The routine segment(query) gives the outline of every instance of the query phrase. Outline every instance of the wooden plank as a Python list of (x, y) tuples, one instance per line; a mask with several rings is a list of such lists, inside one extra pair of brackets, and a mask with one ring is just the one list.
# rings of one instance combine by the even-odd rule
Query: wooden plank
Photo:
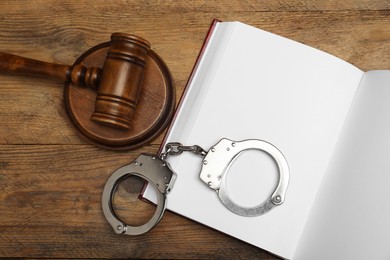
[[(72, 0), (64, 2), (59, 0), (35, 0), (28, 3), (29, 10), (48, 10), (57, 13), (94, 12), (98, 14), (113, 13), (122, 14), (127, 12), (134, 12), (140, 15), (154, 13), (179, 13), (232, 12), (243, 12), (276, 11), (280, 12), (285, 11), (295, 12), (300, 11), (306, 11), (349, 10), (382, 10), (390, 8), (390, 2), (381, 0), (346, 0), (344, 1), (330, 0), (325, 1), (321, 0), (266, 0), (262, 1), (254, 0), (239, 1), (241, 0), (229, 1), (208, 1), (204, 0), (192, 1), (176, 1), (172, 0), (162, 1), (150, 1), (146, 2), (141, 0), (124, 1), (106, 0), (95, 0), (93, 4), (89, 5), (85, 5), (82, 1)], [(28, 13), (19, 7), (26, 4), (22, 1), (1, 1), (16, 13), (23, 15)]]
[[(130, 16), (121, 17), (121, 23), (116, 22), (118, 18), (115, 13), (109, 13), (102, 17), (95, 14), (88, 20), (81, 14), (58, 14), (59, 18), (52, 23), (50, 14), (29, 12), (30, 16), (16, 16), (12, 19), (0, 24), (0, 49), (3, 51), (54, 62), (70, 64), (85, 51), (96, 44), (109, 40), (109, 36), (114, 30), (137, 34), (151, 41), (153, 47), (164, 59), (174, 74), (175, 78), (182, 80), (188, 78), (188, 69), (186, 74), (182, 74), (182, 66), (191, 67), (203, 41), (212, 19), (217, 18), (224, 20), (238, 20), (326, 51), (330, 53), (355, 64), (363, 69), (371, 69), (384, 64), (382, 60), (371, 59), (384, 55), (388, 57), (385, 51), (381, 50), (387, 42), (390, 10), (381, 11), (350, 11), (340, 12), (336, 11), (322, 12), (254, 12), (249, 15), (245, 12), (211, 13), (197, 13), (190, 17), (187, 13), (163, 14), (158, 13), (144, 17), (140, 16)], [(369, 58), (362, 62), (352, 55), (364, 51)], [(0, 11), (1, 17), (6, 17), (7, 7)]]

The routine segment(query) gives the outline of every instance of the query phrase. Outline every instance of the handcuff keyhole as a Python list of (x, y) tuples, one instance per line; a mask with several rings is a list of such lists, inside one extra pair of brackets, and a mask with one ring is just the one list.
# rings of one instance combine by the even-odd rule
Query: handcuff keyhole
[(235, 203), (243, 207), (255, 207), (269, 198), (276, 188), (279, 178), (279, 174), (278, 167), (274, 159), (266, 152), (259, 150), (252, 149), (250, 150), (246, 150), (237, 156), (223, 176), (225, 179), (225, 185), (226, 191), (230, 199)]
[(117, 188), (114, 194), (112, 201), (112, 205), (116, 215), (122, 221), (127, 224), (131, 226), (139, 226), (144, 224), (148, 222), (152, 217), (156, 210), (156, 206), (153, 204), (143, 200), (140, 195), (144, 188), (144, 186), (147, 182), (143, 179), (136, 176), (132, 175), (125, 178), (118, 183)]

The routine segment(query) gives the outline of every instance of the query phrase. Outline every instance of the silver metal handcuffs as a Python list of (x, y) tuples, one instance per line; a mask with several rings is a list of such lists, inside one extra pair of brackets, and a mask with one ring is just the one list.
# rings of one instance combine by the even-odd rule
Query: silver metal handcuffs
[[(160, 156), (142, 154), (133, 162), (116, 170), (109, 178), (104, 188), (102, 198), (102, 207), (104, 215), (117, 234), (138, 235), (142, 234), (150, 230), (159, 222), (163, 215), (166, 207), (166, 196), (172, 188), (176, 178), (176, 174), (171, 168), (168, 162), (166, 161), (166, 157), (172, 155), (178, 155), (185, 151), (188, 151), (203, 157), (202, 166), (200, 173), (200, 177), (210, 188), (215, 190), (224, 206), (231, 211), (239, 215), (247, 217), (252, 217), (259, 216), (266, 213), (276, 206), (280, 205), (284, 202), (289, 180), (289, 170), (287, 162), (283, 154), (273, 145), (265, 141), (256, 139), (252, 139), (241, 141), (234, 141), (223, 138), (207, 152), (197, 145), (191, 146), (184, 146), (179, 143), (167, 143), (165, 150)], [(248, 150), (259, 150), (267, 153), (274, 159), (278, 167), (279, 175), (279, 180), (276, 188), (269, 198), (260, 204), (254, 207), (245, 207), (237, 204), (229, 197), (226, 187), (226, 173), (235, 160), (241, 154)], [(115, 213), (112, 203), (114, 194), (119, 183), (124, 179), (132, 175), (137, 176), (149, 182), (154, 187), (157, 192), (157, 207), (155, 212), (151, 219), (146, 223), (140, 226), (131, 226), (121, 221)]]
[[(144, 154), (140, 154), (135, 161), (118, 169), (110, 176), (105, 185), (102, 197), (102, 209), (105, 217), (117, 234), (138, 235), (145, 233), (154, 227), (159, 222), (163, 215), (166, 207), (166, 196), (173, 186), (176, 178), (176, 174), (172, 170), (166, 161), (156, 156)], [(143, 225), (137, 226), (131, 226), (123, 222), (115, 213), (112, 202), (114, 194), (120, 182), (129, 176), (137, 176), (149, 182), (155, 188), (157, 196), (157, 207), (155, 212), (151, 219)]]

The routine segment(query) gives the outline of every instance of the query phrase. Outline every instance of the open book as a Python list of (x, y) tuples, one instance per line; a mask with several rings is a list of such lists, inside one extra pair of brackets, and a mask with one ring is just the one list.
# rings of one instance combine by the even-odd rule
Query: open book
[[(389, 259), (390, 255), (390, 108), (390, 71), (374, 71), (364, 72), (348, 63), (329, 54), (299, 43), (238, 22), (215, 22), (210, 31), (163, 144), (170, 142), (180, 142), (185, 145), (197, 144), (207, 150), (224, 137), (234, 140), (259, 139), (272, 143), (284, 154), (290, 168), (290, 181), (284, 203), (259, 217), (245, 217), (234, 214), (221, 203), (216, 193), (199, 179), (202, 158), (189, 153), (168, 157), (168, 161), (177, 174), (177, 180), (168, 198), (168, 209), (287, 259)], [(234, 201), (245, 206), (255, 206), (268, 198), (273, 191), (278, 180), (278, 171), (271, 158), (258, 151), (248, 151), (243, 153), (228, 172), (227, 181), (230, 195)], [(145, 198), (153, 199), (149, 187), (144, 194)]]

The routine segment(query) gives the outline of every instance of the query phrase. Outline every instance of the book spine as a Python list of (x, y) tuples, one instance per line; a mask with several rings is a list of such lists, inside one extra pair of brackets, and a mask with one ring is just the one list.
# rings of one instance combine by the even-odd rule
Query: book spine
[(202, 47), (198, 55), (195, 63), (190, 74), (190, 76), (187, 81), (183, 93), (180, 98), (171, 124), (165, 134), (163, 140), (159, 149), (158, 154), (159, 155), (163, 152), (164, 148), (163, 144), (165, 143), (172, 126), (177, 116), (177, 111), (179, 111), (181, 106), (183, 102), (183, 98), (185, 97), (188, 90), (188, 87), (192, 80), (194, 76), (194, 75), (198, 68), (201, 60), (205, 52), (207, 46), (215, 30), (217, 24), (221, 22), (220, 20), (216, 19), (215, 18), (212, 22), (210, 27), (206, 35), (206, 37), (202, 45)]

